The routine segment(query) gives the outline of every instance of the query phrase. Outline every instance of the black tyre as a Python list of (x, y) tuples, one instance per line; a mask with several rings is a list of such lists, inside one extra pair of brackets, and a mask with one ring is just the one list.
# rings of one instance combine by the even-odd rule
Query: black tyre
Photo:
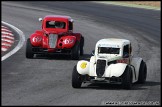
[(77, 71), (76, 66), (76, 64), (73, 69), (72, 78), (72, 87), (75, 88), (80, 88), (82, 83), (81, 76)]
[(32, 51), (32, 45), (29, 38), (27, 39), (26, 48), (26, 58), (33, 58), (34, 55)]
[(71, 55), (71, 59), (76, 60), (78, 60), (80, 55), (80, 45), (78, 41), (77, 41), (73, 48), (72, 47)]
[(122, 76), (122, 87), (125, 89), (131, 89), (132, 85), (132, 70), (130, 66), (128, 64)]
[(82, 56), (84, 53), (83, 46), (84, 48), (84, 38), (85, 37), (81, 36), (80, 47), (80, 55)]
[(147, 68), (146, 64), (142, 59), (140, 66), (138, 79), (138, 83), (142, 84), (145, 83), (147, 75)]

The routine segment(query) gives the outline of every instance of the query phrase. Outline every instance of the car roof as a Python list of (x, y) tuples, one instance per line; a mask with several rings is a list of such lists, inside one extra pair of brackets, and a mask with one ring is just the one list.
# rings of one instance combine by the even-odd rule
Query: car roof
[(47, 20), (50, 19), (54, 18), (61, 19), (65, 19), (70, 21), (74, 20), (69, 16), (59, 15), (48, 15), (43, 18)]
[[(101, 44), (109, 44), (110, 47), (111, 45), (112, 47), (114, 46), (117, 47), (114, 45), (117, 45), (121, 47), (122, 46), (128, 44), (130, 44), (130, 41), (126, 39), (112, 38), (105, 38), (107, 39), (102, 39), (97, 42), (97, 46)], [(108, 46), (108, 45), (107, 45), (107, 46)]]

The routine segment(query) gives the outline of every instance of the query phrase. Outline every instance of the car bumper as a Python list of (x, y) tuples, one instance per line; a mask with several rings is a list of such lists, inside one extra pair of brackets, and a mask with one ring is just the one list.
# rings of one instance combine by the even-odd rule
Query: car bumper
[(62, 54), (66, 55), (67, 53), (67, 55), (71, 54), (71, 49), (52, 49), (52, 51), (48, 51), (51, 49), (45, 49), (37, 47), (33, 47), (35, 48), (32, 48), (33, 53), (36, 54)]

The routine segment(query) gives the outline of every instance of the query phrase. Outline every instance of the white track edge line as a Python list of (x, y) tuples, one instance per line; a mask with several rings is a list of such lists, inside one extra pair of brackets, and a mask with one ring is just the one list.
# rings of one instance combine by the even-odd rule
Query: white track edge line
[(1, 61), (2, 61), (9, 57), (18, 51), (23, 45), (25, 41), (25, 36), (23, 32), (21, 30), (14, 26), (6, 22), (2, 21), (1, 20), (2, 23), (8, 26), (9, 26), (17, 32), (20, 38), (20, 39), (16, 47), (8, 53), (4, 55), (1, 59)]

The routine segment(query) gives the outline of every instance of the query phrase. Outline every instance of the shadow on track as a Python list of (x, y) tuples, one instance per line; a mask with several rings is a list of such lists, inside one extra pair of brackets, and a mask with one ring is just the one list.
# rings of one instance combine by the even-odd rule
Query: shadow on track
[(140, 84), (136, 83), (134, 85), (133, 90), (141, 90), (145, 88), (146, 89), (149, 87), (161, 85), (161, 83), (159, 82), (150, 81), (146, 81), (144, 84)]
[[(70, 55), (53, 55), (47, 54), (49, 55), (41, 54), (36, 54), (33, 59), (41, 59), (54, 60), (72, 60)], [(77, 60), (88, 60), (89, 62), (91, 55), (89, 54), (85, 54), (82, 56), (79, 56), (81, 57)]]
[[(84, 86), (79, 89), (88, 89), (103, 90), (126, 90), (124, 89), (123, 89), (121, 85), (119, 84), (115, 84), (101, 83), (93, 83), (86, 85), (84, 85), (88, 83), (86, 83), (83, 85)], [(159, 82), (147, 81), (143, 84), (134, 83), (131, 89), (129, 90), (147, 90), (149, 86), (152, 86), (150, 87), (155, 86), (162, 84)]]

